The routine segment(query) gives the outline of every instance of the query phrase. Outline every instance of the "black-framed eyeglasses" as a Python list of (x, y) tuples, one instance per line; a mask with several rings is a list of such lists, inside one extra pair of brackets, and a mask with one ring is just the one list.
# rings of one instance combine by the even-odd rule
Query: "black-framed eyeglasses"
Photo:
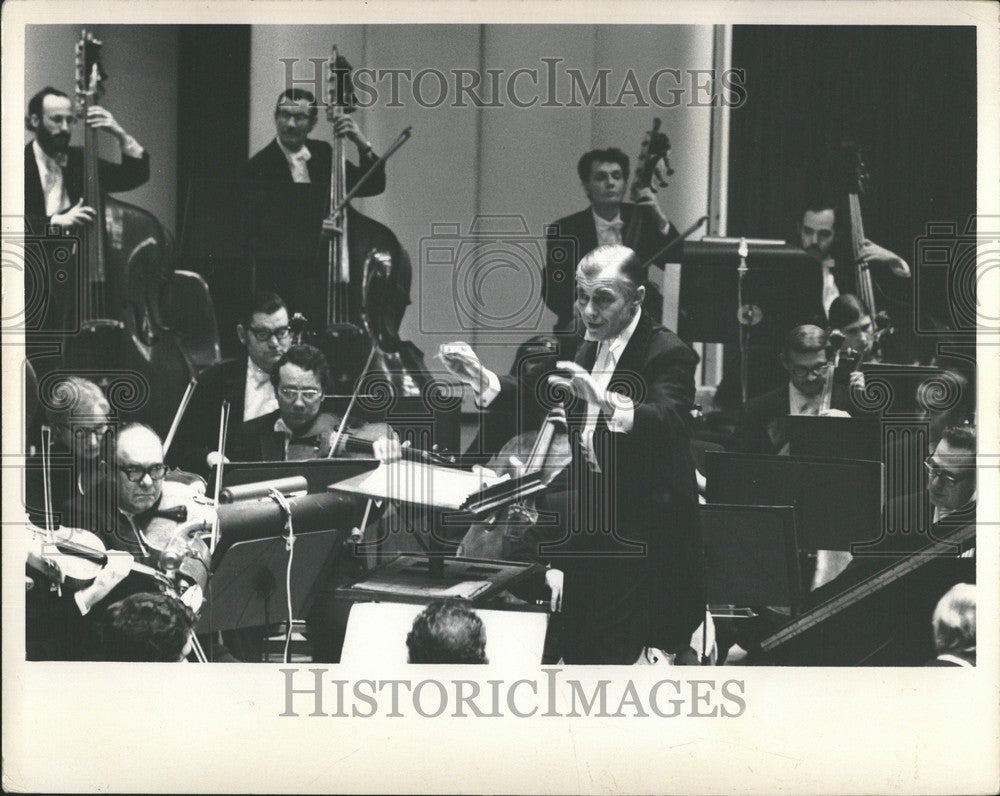
[(160, 463), (145, 467), (137, 465), (119, 465), (118, 470), (124, 474), (127, 480), (134, 483), (142, 481), (144, 477), (148, 475), (153, 481), (158, 481), (164, 478), (168, 468), (165, 464)]
[(933, 457), (928, 457), (924, 462), (924, 467), (929, 480), (938, 479), (942, 480), (949, 486), (954, 486), (963, 481), (967, 480), (975, 474), (973, 467), (959, 473), (954, 473), (943, 469), (934, 461)]
[(250, 326), (249, 331), (259, 343), (266, 343), (272, 336), (279, 342), (288, 339), (292, 333), (290, 326), (284, 326), (277, 329), (255, 328)]
[(300, 396), (305, 402), (311, 402), (317, 400), (323, 396), (322, 390), (311, 388), (300, 389), (291, 387), (282, 387), (277, 390), (283, 399), (290, 401), (294, 401)]

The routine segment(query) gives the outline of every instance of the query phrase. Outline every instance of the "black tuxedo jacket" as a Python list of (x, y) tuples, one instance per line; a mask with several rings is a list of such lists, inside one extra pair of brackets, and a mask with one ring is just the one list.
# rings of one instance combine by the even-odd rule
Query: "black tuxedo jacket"
[[(591, 207), (556, 221), (546, 233), (547, 253), (542, 285), (543, 298), (546, 304), (557, 316), (556, 330), (563, 330), (572, 326), (573, 318), (575, 270), (581, 258), (598, 246), (597, 232)], [(637, 253), (642, 263), (676, 239), (679, 235), (672, 224), (663, 236), (653, 222), (644, 220)], [(662, 297), (658, 286), (652, 285), (653, 291), (647, 283), (647, 296), (644, 307), (657, 324), (662, 316)], [(624, 234), (636, 209), (635, 205), (623, 203), (620, 210)], [(668, 259), (676, 261), (682, 253), (676, 248), (653, 262), (660, 266)]]
[[(287, 159), (275, 138), (269, 144), (254, 155), (249, 161), (246, 168), (246, 178), (256, 182), (294, 185)], [(307, 139), (306, 144), (311, 156), (307, 163), (307, 168), (312, 184), (319, 184), (329, 186), (332, 166), (332, 148), (329, 143), (319, 140)], [(359, 177), (378, 159), (369, 151), (368, 156), (362, 156), (360, 166), (356, 166), (349, 161), (346, 165), (346, 187), (348, 192), (353, 188)], [(376, 196), (384, 192), (386, 185), (384, 165), (364, 184), (358, 196)]]
[[(149, 153), (144, 150), (142, 158), (132, 158), (123, 153), (119, 164), (99, 159), (99, 176), (103, 191), (112, 193), (134, 189), (148, 181), (150, 173)], [(42, 234), (51, 217), (46, 215), (44, 193), (32, 143), (28, 143), (24, 151), (25, 181), (25, 214), (33, 225), (32, 232)], [(68, 162), (63, 171), (64, 184), (71, 204), (75, 204), (82, 197), (84, 178), (83, 149), (79, 147), (70, 147), (68, 151)]]
[[(689, 440), (697, 354), (672, 332), (656, 324), (645, 313), (621, 356), (609, 388), (630, 395), (634, 402), (634, 425), (628, 433), (613, 433), (602, 413), (593, 437), (595, 453), (602, 470), (592, 474), (577, 434), (586, 420), (586, 405), (578, 400), (568, 410), (574, 459), (566, 472), (570, 525), (580, 520), (584, 512), (594, 508), (611, 523), (594, 534), (580, 533), (578, 527), (563, 528), (564, 540), (549, 548), (538, 546), (543, 536), (526, 532), (518, 551), (519, 557), (542, 561), (570, 572), (581, 565), (590, 570), (626, 551), (635, 552), (635, 542), (646, 545), (638, 566), (626, 574), (641, 580), (642, 600), (649, 612), (649, 621), (643, 632), (643, 645), (671, 649), (687, 641), (704, 617), (705, 603), (702, 555), (696, 484)], [(518, 383), (513, 377), (501, 377), (501, 392), (490, 406), (490, 416), (517, 417)], [(594, 593), (608, 593), (631, 586), (614, 578), (588, 577), (588, 581), (577, 585)], [(576, 362), (589, 370), (593, 367), (597, 343), (585, 342), (577, 352)]]
[(211, 471), (205, 460), (208, 453), (216, 449), (218, 441), (218, 430), (221, 404), (226, 400), (231, 402), (225, 454), (231, 461), (254, 461), (247, 457), (247, 449), (253, 450), (255, 439), (243, 419), (247, 370), (247, 358), (238, 359), (225, 360), (208, 368), (199, 375), (196, 388), (168, 456), (171, 463), (185, 470), (207, 477)]

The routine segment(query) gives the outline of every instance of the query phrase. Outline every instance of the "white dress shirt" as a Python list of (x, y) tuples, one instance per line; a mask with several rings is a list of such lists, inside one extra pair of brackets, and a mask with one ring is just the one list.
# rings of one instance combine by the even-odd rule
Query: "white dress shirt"
[(823, 302), (824, 312), (828, 315), (830, 307), (834, 300), (839, 297), (840, 293), (839, 289), (834, 279), (833, 270), (835, 266), (835, 262), (833, 258), (828, 258), (822, 262), (823, 274), (822, 301)]
[(307, 162), (311, 159), (311, 154), (307, 146), (303, 145), (297, 152), (291, 152), (281, 143), (280, 138), (276, 140), (288, 163), (294, 183), (310, 183), (311, 181), (308, 170)]
[(800, 415), (818, 415), (822, 398), (822, 395), (808, 396), (800, 392), (790, 380), (789, 385), (789, 415), (799, 416)]
[(36, 138), (32, 146), (41, 182), (43, 194), (45, 199), (45, 212), (47, 216), (53, 216), (69, 208), (70, 202), (64, 183), (63, 172), (66, 162), (66, 156), (57, 159), (49, 156), (41, 147)]
[(243, 422), (247, 422), (255, 418), (271, 413), (279, 408), (274, 389), (268, 373), (260, 368), (248, 357)]
[[(612, 245), (621, 245), (623, 241), (622, 235), (623, 223), (620, 212), (611, 220), (605, 219), (592, 209), (592, 214), (594, 221), (599, 246)], [(660, 221), (660, 233), (665, 235), (670, 227), (669, 220)], [(636, 208), (634, 212), (643, 212), (641, 208)]]

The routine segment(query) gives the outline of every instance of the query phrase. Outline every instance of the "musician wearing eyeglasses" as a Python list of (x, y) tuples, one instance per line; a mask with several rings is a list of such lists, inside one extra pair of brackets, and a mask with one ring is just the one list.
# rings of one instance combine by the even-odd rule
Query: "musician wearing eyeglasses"
[[(26, 128), (36, 136), (25, 148), (25, 214), (42, 222), (32, 232), (43, 234), (45, 225), (52, 224), (66, 228), (86, 226), (94, 221), (94, 209), (83, 204), (83, 149), (70, 146), (72, 129), (77, 120), (71, 101), (64, 92), (49, 86), (36, 93), (29, 102), (26, 117)], [(147, 182), (150, 174), (150, 156), (106, 109), (96, 105), (88, 108), (86, 122), (91, 127), (107, 132), (118, 141), (121, 157), (120, 163), (99, 160), (101, 186), (108, 192), (117, 192), (134, 189)]]
[(231, 460), (247, 460), (248, 451), (256, 448), (256, 440), (246, 430), (247, 423), (277, 410), (278, 403), (271, 377), (274, 367), (291, 344), (292, 335), (288, 310), (283, 299), (274, 293), (257, 292), (247, 301), (236, 329), (237, 335), (246, 352), (245, 356), (216, 364), (199, 375), (197, 386), (178, 433), (174, 448), (178, 453), (173, 460), (183, 469), (206, 476), (218, 459), (217, 444), (221, 405), (229, 400), (230, 411), (225, 454)]
[(786, 418), (791, 415), (846, 414), (851, 405), (848, 388), (837, 383), (833, 383), (830, 410), (822, 412), (822, 395), (830, 365), (827, 355), (827, 333), (815, 325), (802, 325), (791, 330), (786, 337), (780, 357), (781, 364), (789, 376), (787, 384), (748, 401), (736, 429), (733, 448), (740, 453), (788, 454), (788, 432)]

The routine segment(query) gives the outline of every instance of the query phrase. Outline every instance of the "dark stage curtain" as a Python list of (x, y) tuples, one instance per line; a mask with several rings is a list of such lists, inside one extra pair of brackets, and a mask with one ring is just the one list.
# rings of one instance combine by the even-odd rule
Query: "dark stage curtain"
[[(929, 222), (952, 223), (961, 234), (975, 211), (976, 171), (976, 41), (973, 27), (829, 26), (735, 26), (733, 33), (733, 68), (744, 69), (747, 101), (731, 114), (729, 206), (728, 234), (796, 239), (795, 226), (801, 203), (809, 194), (838, 187), (836, 149), (844, 139), (859, 143), (870, 175), (869, 192), (861, 198), (866, 234), (870, 239), (900, 254), (914, 267)], [(953, 328), (957, 325), (948, 305), (947, 269), (921, 267), (918, 307)], [(902, 295), (913, 290), (911, 285), (902, 283)]]

